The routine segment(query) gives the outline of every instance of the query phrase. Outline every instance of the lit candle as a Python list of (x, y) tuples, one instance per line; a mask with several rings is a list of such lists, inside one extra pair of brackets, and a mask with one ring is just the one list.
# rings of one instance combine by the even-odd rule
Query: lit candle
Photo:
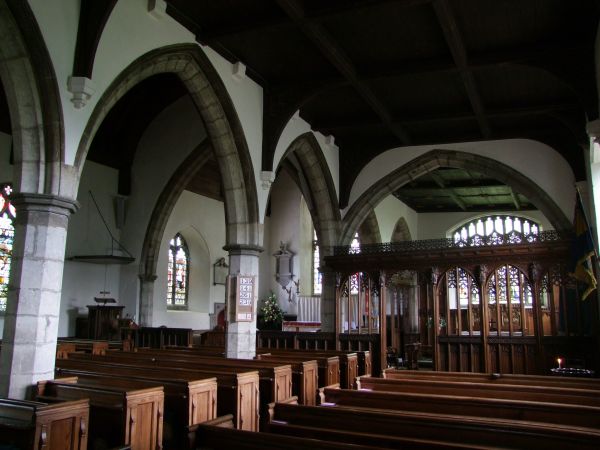
[(557, 358), (558, 368), (561, 369), (562, 367), (562, 358)]

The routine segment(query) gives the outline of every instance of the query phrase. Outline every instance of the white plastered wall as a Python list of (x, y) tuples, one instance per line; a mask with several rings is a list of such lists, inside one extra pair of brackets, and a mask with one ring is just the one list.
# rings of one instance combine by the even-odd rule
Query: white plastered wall
[(382, 242), (390, 242), (398, 219), (404, 217), (408, 226), (413, 240), (419, 239), (418, 235), (420, 223), (420, 215), (394, 196), (390, 195), (378, 204), (375, 209), (375, 213), (379, 226), (380, 234)]
[[(225, 285), (213, 285), (213, 265), (220, 257), (227, 257), (227, 253), (222, 249), (226, 242), (224, 203), (185, 190), (178, 200), (169, 219), (161, 242), (154, 293), (153, 326), (164, 326), (198, 329), (209, 329), (209, 313), (213, 312), (214, 302), (224, 303), (225, 299)], [(168, 248), (170, 239), (179, 232), (185, 237), (190, 254), (190, 267), (188, 305), (188, 311), (168, 311), (166, 305)]]
[(97, 203), (102, 215), (115, 239), (120, 240), (120, 231), (116, 228), (114, 202), (117, 193), (118, 175), (117, 170), (89, 161), (85, 165), (82, 175), (78, 197), (80, 209), (70, 218), (67, 239), (59, 321), (59, 336), (75, 336), (75, 321), (77, 316), (86, 316), (88, 311), (85, 305), (94, 305), (93, 297), (102, 297), (101, 291), (111, 292), (105, 296), (116, 298), (120, 305), (122, 303), (119, 297), (120, 266), (88, 263), (72, 261), (69, 259), (74, 256), (112, 254), (111, 238), (89, 193), (91, 191)]
[(137, 317), (139, 260), (147, 228), (158, 198), (174, 172), (194, 149), (207, 137), (199, 116), (190, 97), (185, 96), (161, 112), (148, 127), (141, 137), (132, 167), (132, 177), (131, 194), (127, 201), (126, 221), (122, 233), (122, 243), (136, 258), (136, 263), (122, 267), (120, 297), (127, 302), (128, 307)]
[(265, 237), (265, 250), (261, 255), (259, 262), (261, 268), (260, 275), (262, 280), (260, 284), (259, 299), (264, 298), (269, 291), (273, 291), (277, 296), (280, 305), (285, 312), (292, 314), (297, 314), (296, 303), (288, 301), (288, 295), (277, 282), (275, 278), (276, 266), (276, 258), (272, 255), (279, 250), (281, 242), (287, 243), (288, 250), (294, 253), (293, 262), (293, 268), (294, 280), (310, 277), (310, 273), (303, 273), (302, 266), (300, 262), (300, 255), (302, 244), (301, 233), (306, 230), (306, 226), (303, 222), (306, 218), (302, 211), (301, 205), (303, 201), (301, 192), (288, 174), (281, 170), (271, 188), (271, 215), (266, 222)]
[[(70, 100), (71, 96), (67, 89), (67, 79), (72, 73), (79, 15), (79, 0), (28, 0), (38, 22), (53, 62), (61, 97), (65, 129), (65, 162), (73, 165), (82, 133), (95, 106), (115, 77), (136, 59), (151, 50), (174, 44), (195, 43), (194, 35), (165, 13), (154, 15), (148, 12), (148, 0), (127, 0), (117, 2), (106, 24), (97, 49), (92, 76), (95, 92), (84, 108), (76, 110)], [(255, 173), (258, 181), (260, 172), (262, 145), (262, 88), (247, 77), (239, 82), (232, 78), (232, 65), (209, 48), (202, 47), (224, 83), (232, 100), (245, 134), (252, 159)], [(157, 0), (158, 4), (164, 4), (163, 0)]]
[[(319, 132), (313, 132), (310, 125), (296, 113), (287, 123), (278, 141), (274, 155), (273, 164), (273, 168), (277, 168), (282, 160), (291, 143), (299, 136), (308, 132), (312, 132), (315, 137), (324, 156), (331, 174), (336, 192), (335, 194), (339, 201), (339, 149), (332, 140), (328, 144), (328, 139)], [(259, 195), (259, 206), (260, 216), (264, 218), (268, 196), (264, 195)], [(259, 194), (265, 190), (259, 189)]]
[[(477, 142), (441, 145), (435, 146), (415, 146), (389, 150), (376, 157), (361, 171), (352, 187), (349, 202), (349, 207), (375, 182), (412, 160), (432, 150), (438, 149), (462, 151), (475, 154), (496, 160), (509, 166), (530, 179), (548, 194), (568, 217), (572, 217), (575, 194), (574, 185), (575, 179), (568, 163), (555, 151), (540, 142), (523, 139), (513, 139), (509, 140)], [(348, 212), (348, 207), (342, 213)]]

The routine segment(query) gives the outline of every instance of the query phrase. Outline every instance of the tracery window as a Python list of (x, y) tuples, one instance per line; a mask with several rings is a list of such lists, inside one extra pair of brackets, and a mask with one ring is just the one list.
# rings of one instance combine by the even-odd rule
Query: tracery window
[(169, 251), (167, 293), (167, 309), (187, 309), (189, 269), (189, 253), (187, 245), (181, 234), (177, 233), (173, 239), (171, 239), (169, 246)]
[(460, 267), (454, 267), (446, 272), (440, 287), (439, 297), (440, 301), (439, 320), (437, 325), (440, 334), (457, 335), (481, 335), (481, 297), (479, 287), (470, 273), (466, 270)]
[(491, 245), (512, 244), (530, 242), (537, 236), (540, 230), (540, 225), (529, 219), (517, 216), (501, 215), (483, 217), (464, 224), (460, 226), (452, 232), (453, 241), (460, 246), (474, 246)]
[(488, 335), (498, 335), (523, 336), (535, 334), (534, 323), (533, 298), (532, 286), (524, 273), (516, 267), (511, 265), (496, 267), (494, 272), (489, 278), (487, 286), (488, 330)]
[(319, 270), (320, 264), (320, 255), (318, 242), (317, 238), (316, 231), (313, 231), (313, 257), (312, 261), (313, 267), (312, 266), (313, 284), (313, 295), (321, 295), (322, 291), (322, 275)]
[(14, 234), (13, 220), (16, 218), (16, 210), (10, 201), (10, 197), (12, 190), (10, 184), (5, 184), (1, 187), (0, 194), (0, 312), (4, 312), (6, 309), (7, 294), (9, 279)]

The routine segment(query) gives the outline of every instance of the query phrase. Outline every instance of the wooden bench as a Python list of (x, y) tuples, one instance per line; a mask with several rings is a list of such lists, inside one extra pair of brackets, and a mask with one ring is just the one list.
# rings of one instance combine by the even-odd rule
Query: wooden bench
[(291, 366), (273, 362), (249, 360), (232, 360), (216, 357), (201, 357), (194, 355), (173, 354), (165, 350), (157, 350), (153, 352), (133, 353), (111, 352), (104, 356), (96, 357), (89, 355), (72, 355), (77, 359), (93, 359), (101, 361), (131, 362), (137, 365), (137, 361), (153, 366), (166, 368), (170, 367), (197, 370), (215, 369), (236, 372), (243, 368), (258, 371), (259, 375), (260, 405), (260, 414), (263, 419), (262, 423), (265, 423), (269, 403), (284, 400), (292, 396), (292, 371)]
[[(369, 434), (390, 437), (424, 439), (429, 439), (437, 442), (510, 449), (547, 450), (553, 448), (564, 450), (588, 450), (597, 449), (600, 430), (546, 423), (431, 413), (408, 412), (396, 410), (337, 406), (322, 406), (316, 407), (300, 405), (276, 404), (274, 408), (274, 422), (292, 425)], [(346, 391), (356, 393), (361, 391)]]
[(425, 412), (463, 415), (471, 417), (486, 417), (504, 419), (533, 421), (593, 428), (600, 428), (600, 408), (591, 406), (520, 400), (462, 396), (458, 395), (445, 395), (421, 393), (414, 393), (409, 390), (405, 392), (355, 390), (346, 390), (325, 388), (323, 391), (325, 404), (329, 403), (344, 406), (351, 406)]
[(257, 354), (287, 355), (302, 356), (311, 358), (320, 357), (339, 357), (339, 361), (340, 377), (339, 382), (342, 388), (353, 388), (357, 376), (359, 376), (358, 357), (357, 352), (332, 351), (316, 350), (303, 350), (271, 349), (258, 349)]
[(190, 431), (190, 439), (199, 449), (225, 449), (248, 450), (282, 449), (289, 450), (337, 450), (341, 449), (368, 450), (382, 449), (377, 447), (365, 445), (353, 445), (349, 447), (347, 443), (327, 441), (302, 437), (287, 436), (282, 434), (266, 433), (254, 433), (235, 429), (228, 426), (228, 416), (209, 423), (201, 424)]
[(142, 327), (138, 328), (121, 328), (121, 336), (122, 340), (132, 340), (134, 347), (164, 348), (168, 346), (191, 346), (193, 342), (193, 330), (185, 328), (155, 327)]
[(241, 369), (237, 372), (212, 369), (207, 367), (206, 370), (189, 370), (177, 368), (162, 368), (143, 364), (141, 361), (128, 363), (106, 362), (95, 360), (81, 360), (68, 359), (56, 361), (58, 375), (63, 369), (70, 370), (87, 370), (105, 374), (113, 374), (120, 376), (143, 378), (150, 380), (157, 379), (178, 379), (195, 380), (214, 377), (217, 379), (217, 390), (218, 394), (217, 415), (233, 414), (238, 428), (253, 431), (258, 431), (259, 421), (259, 377), (258, 372)]
[(336, 384), (340, 384), (340, 364), (338, 356), (327, 356), (295, 354), (277, 354), (265, 353), (263, 354), (257, 354), (255, 358), (260, 360), (279, 361), (301, 361), (316, 360), (318, 367), (318, 386), (322, 387)]
[(128, 445), (134, 450), (155, 449), (162, 449), (162, 445), (164, 398), (162, 385), (141, 389), (133, 388), (129, 389), (117, 386), (99, 385), (94, 383), (86, 384), (78, 383), (75, 378), (66, 380), (58, 380), (40, 381), (37, 385), (37, 398), (43, 401), (61, 401), (88, 398), (90, 406), (89, 443), (91, 448), (109, 448), (117, 446)]
[[(185, 449), (187, 444), (186, 436), (188, 427), (217, 417), (217, 385), (216, 378), (210, 378), (197, 380), (161, 379), (155, 379), (151, 381), (141, 378), (116, 376), (115, 374), (104, 374), (83, 370), (63, 370), (60, 375), (76, 376), (80, 383), (87, 384), (106, 384), (130, 389), (135, 388), (144, 388), (161, 385), (164, 390), (163, 442), (165, 449)], [(58, 378), (59, 381), (64, 381), (64, 378)]]
[(123, 341), (118, 341), (98, 340), (88, 339), (66, 338), (58, 338), (57, 345), (57, 358), (66, 357), (69, 352), (81, 351), (84, 352), (101, 355), (106, 353), (110, 349), (119, 350), (123, 350)]
[(89, 411), (89, 401), (85, 399), (48, 404), (49, 403), (7, 399), (0, 399), (0, 447), (15, 448), (26, 450), (86, 450), (88, 439)]
[(483, 382), (447, 381), (428, 379), (409, 378), (405, 379), (386, 379), (370, 377), (358, 377), (358, 388), (382, 391), (404, 392), (464, 396), (482, 398), (490, 398), (523, 400), (567, 404), (584, 405), (600, 407), (600, 392), (595, 390), (567, 388), (552, 386), (534, 386), (502, 384), (492, 384)]
[(511, 374), (485, 373), (455, 372), (429, 371), (417, 370), (419, 371), (401, 370), (394, 368), (388, 368), (383, 371), (382, 378), (393, 379), (429, 379), (434, 380), (457, 381), (482, 382), (493, 384), (504, 384), (534, 386), (548, 386), (569, 387), (583, 389), (594, 389), (600, 391), (600, 379), (568, 377), (546, 376)]

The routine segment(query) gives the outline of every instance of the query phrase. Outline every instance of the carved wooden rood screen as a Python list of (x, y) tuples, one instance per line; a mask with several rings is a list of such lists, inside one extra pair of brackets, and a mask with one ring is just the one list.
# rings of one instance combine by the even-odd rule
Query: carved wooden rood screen
[(551, 231), (526, 234), (512, 233), (477, 237), (477, 243), (462, 239), (446, 239), (363, 245), (358, 250), (354, 247), (336, 247), (333, 256), (325, 257), (324, 266), (337, 274), (336, 307), (337, 341), (357, 335), (379, 335), (381, 365), (399, 364), (426, 367), (444, 371), (482, 372), (530, 374), (547, 374), (560, 363), (574, 368), (589, 369), (599, 372), (599, 317), (596, 296), (581, 301), (581, 288), (566, 274), (569, 260), (570, 237)]

